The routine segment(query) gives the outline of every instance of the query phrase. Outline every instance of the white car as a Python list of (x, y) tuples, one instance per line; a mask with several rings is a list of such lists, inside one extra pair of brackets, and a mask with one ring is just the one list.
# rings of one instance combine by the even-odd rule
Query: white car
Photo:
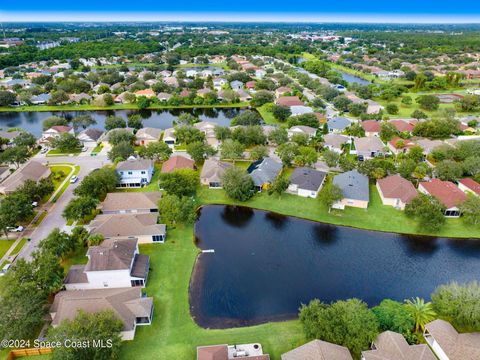
[(77, 182), (79, 179), (76, 175), (75, 175), (71, 177), (70, 182), (71, 184), (72, 182), (72, 184)]
[(20, 226), (16, 227), (7, 227), (7, 230), (10, 232), (21, 232), (25, 229), (24, 228), (23, 226)]
[(41, 154), (44, 154), (48, 152), (49, 150), (49, 149), (45, 147), (41, 149)]
[(32, 202), (31, 206), (32, 204), (32, 207), (37, 207), (38, 206), (38, 202), (37, 201), (33, 201), (35, 202)]
[(12, 264), (7, 264), (1, 269), (0, 274), (0, 276), (4, 276), (8, 271), (11, 265)]
[(82, 152), (86, 152), (88, 150), (87, 147), (83, 147), (81, 150)]

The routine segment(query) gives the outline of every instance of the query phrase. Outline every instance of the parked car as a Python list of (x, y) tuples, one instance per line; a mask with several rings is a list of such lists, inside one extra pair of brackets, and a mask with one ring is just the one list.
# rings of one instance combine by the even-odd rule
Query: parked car
[(45, 147), (43, 147), (40, 152), (42, 153), (40, 154), (44, 154), (48, 152), (49, 150), (49, 148)]
[(38, 202), (37, 201), (33, 201), (35, 202), (32, 202), (31, 206), (32, 204), (32, 207), (37, 207), (38, 206)]
[(23, 226), (16, 226), (12, 227), (7, 227), (7, 230), (10, 232), (21, 232), (25, 229), (24, 228)]
[(11, 265), (12, 264), (7, 264), (1, 269), (0, 274), (0, 276), (4, 276), (8, 271)]
[(72, 184), (77, 182), (79, 179), (76, 175), (75, 175), (71, 177), (70, 182), (71, 184), (72, 182)]
[(82, 152), (86, 152), (88, 150), (87, 147), (83, 147), (81, 150)]

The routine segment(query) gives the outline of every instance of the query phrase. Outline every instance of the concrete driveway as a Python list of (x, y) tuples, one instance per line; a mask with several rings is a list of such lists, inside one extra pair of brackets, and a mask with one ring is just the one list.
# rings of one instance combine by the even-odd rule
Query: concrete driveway
[(33, 158), (33, 161), (38, 161), (49, 164), (62, 163), (69, 163), (80, 166), (80, 170), (78, 174), (79, 180), (74, 184), (69, 184), (64, 192), (55, 203), (46, 205), (48, 214), (39, 225), (29, 234), (24, 234), (32, 240), (26, 243), (17, 257), (20, 258), (31, 259), (32, 252), (36, 250), (39, 242), (43, 239), (47, 237), (50, 232), (55, 228), (66, 229), (66, 221), (62, 216), (64, 208), (73, 197), (73, 190), (80, 185), (81, 180), (93, 170), (100, 168), (110, 163), (106, 155), (88, 156), (73, 156), (47, 157), (43, 154), (39, 154)]

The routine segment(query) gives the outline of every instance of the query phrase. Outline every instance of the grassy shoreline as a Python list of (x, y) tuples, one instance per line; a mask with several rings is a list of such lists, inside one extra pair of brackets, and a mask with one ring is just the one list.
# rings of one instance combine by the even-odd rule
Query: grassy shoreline
[(121, 104), (109, 106), (98, 106), (90, 104), (84, 105), (59, 105), (55, 106), (45, 105), (39, 105), (12, 107), (0, 107), (0, 112), (50, 112), (73, 111), (97, 111), (120, 110), (161, 110), (184, 109), (199, 109), (203, 108), (207, 109), (216, 108), (245, 108), (251, 105), (247, 102), (239, 102), (241, 103), (229, 104), (201, 105), (186, 105), (174, 106), (154, 104), (145, 109), (139, 109), (136, 104)]

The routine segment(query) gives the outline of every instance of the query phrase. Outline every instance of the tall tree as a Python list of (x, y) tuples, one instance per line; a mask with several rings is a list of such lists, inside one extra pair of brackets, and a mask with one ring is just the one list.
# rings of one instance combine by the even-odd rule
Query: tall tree
[(405, 306), (408, 311), (412, 317), (414, 321), (415, 325), (415, 331), (419, 332), (424, 330), (426, 324), (434, 320), (437, 315), (435, 311), (431, 302), (426, 302), (421, 298), (417, 297), (413, 299), (409, 299), (405, 300)]

